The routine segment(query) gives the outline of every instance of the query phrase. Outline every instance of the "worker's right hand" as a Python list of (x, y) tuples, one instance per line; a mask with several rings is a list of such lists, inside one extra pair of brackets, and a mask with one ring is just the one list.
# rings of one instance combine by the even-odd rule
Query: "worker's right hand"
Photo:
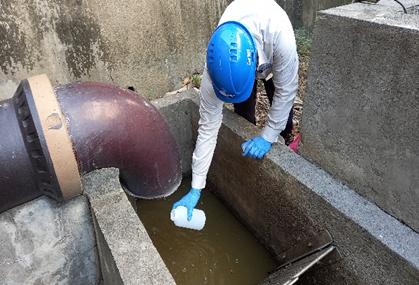
[(197, 203), (199, 199), (201, 194), (201, 189), (191, 188), (190, 192), (173, 205), (172, 209), (174, 209), (178, 207), (179, 206), (183, 206), (187, 208), (187, 219), (189, 222), (192, 218), (192, 214), (193, 210)]

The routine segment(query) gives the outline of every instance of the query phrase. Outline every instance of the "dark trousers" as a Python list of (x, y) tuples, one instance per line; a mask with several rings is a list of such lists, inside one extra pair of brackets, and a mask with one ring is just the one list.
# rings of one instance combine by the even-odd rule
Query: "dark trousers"
[[(256, 124), (255, 112), (256, 110), (257, 88), (257, 81), (255, 81), (252, 92), (249, 98), (245, 101), (240, 103), (234, 104), (235, 112), (250, 122)], [(268, 81), (262, 80), (271, 106), (272, 105), (273, 97), (275, 89), (272, 78)], [(293, 121), (292, 123), (293, 115), (293, 108), (291, 108), (286, 126), (286, 128), (281, 132), (281, 136), (285, 138), (291, 134), (293, 127)]]

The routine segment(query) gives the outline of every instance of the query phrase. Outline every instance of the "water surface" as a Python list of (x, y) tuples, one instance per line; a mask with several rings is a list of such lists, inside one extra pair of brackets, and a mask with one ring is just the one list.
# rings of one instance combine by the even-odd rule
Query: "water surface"
[(182, 285), (196, 284), (237, 285), (257, 284), (268, 276), (268, 272), (276, 268), (277, 264), (255, 238), (229, 211), (214, 195), (207, 190), (203, 190), (197, 208), (203, 210), (206, 215), (206, 223), (204, 228), (200, 231), (177, 227), (170, 219), (170, 212), (173, 204), (190, 191), (190, 178), (184, 178), (182, 184), (176, 192), (167, 198), (155, 200), (137, 200), (138, 214), (156, 247), (177, 284)]

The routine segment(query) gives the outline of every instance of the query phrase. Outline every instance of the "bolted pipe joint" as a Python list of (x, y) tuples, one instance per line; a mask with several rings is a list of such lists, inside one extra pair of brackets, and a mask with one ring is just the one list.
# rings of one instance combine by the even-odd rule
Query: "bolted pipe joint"
[(97, 169), (111, 167), (119, 168), (121, 185), (132, 196), (149, 199), (168, 196), (176, 190), (181, 181), (181, 170), (179, 149), (169, 126), (158, 110), (145, 99), (134, 92), (114, 85), (95, 82), (84, 82), (70, 84), (53, 88), (46, 74), (22, 80), (13, 98), (0, 102), (0, 213), (4, 211), (43, 195), (50, 197), (59, 202), (64, 201), (83, 193), (79, 176)]

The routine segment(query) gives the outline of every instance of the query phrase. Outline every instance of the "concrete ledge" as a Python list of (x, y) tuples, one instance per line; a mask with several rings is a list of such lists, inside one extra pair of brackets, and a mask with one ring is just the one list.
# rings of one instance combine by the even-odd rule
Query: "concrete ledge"
[(94, 232), (86, 196), (79, 196), (60, 205), (50, 198), (42, 197), (16, 207), (0, 214), (0, 284), (98, 284), (100, 275)]
[(114, 285), (121, 284), (148, 284), (175, 284), (174, 280), (168, 270), (131, 205), (119, 182), (119, 170), (110, 168), (94, 171), (83, 176), (82, 181), (85, 193), (88, 196), (95, 227), (96, 237), (98, 244), (100, 261), (103, 280), (105, 285), (110, 284)]

